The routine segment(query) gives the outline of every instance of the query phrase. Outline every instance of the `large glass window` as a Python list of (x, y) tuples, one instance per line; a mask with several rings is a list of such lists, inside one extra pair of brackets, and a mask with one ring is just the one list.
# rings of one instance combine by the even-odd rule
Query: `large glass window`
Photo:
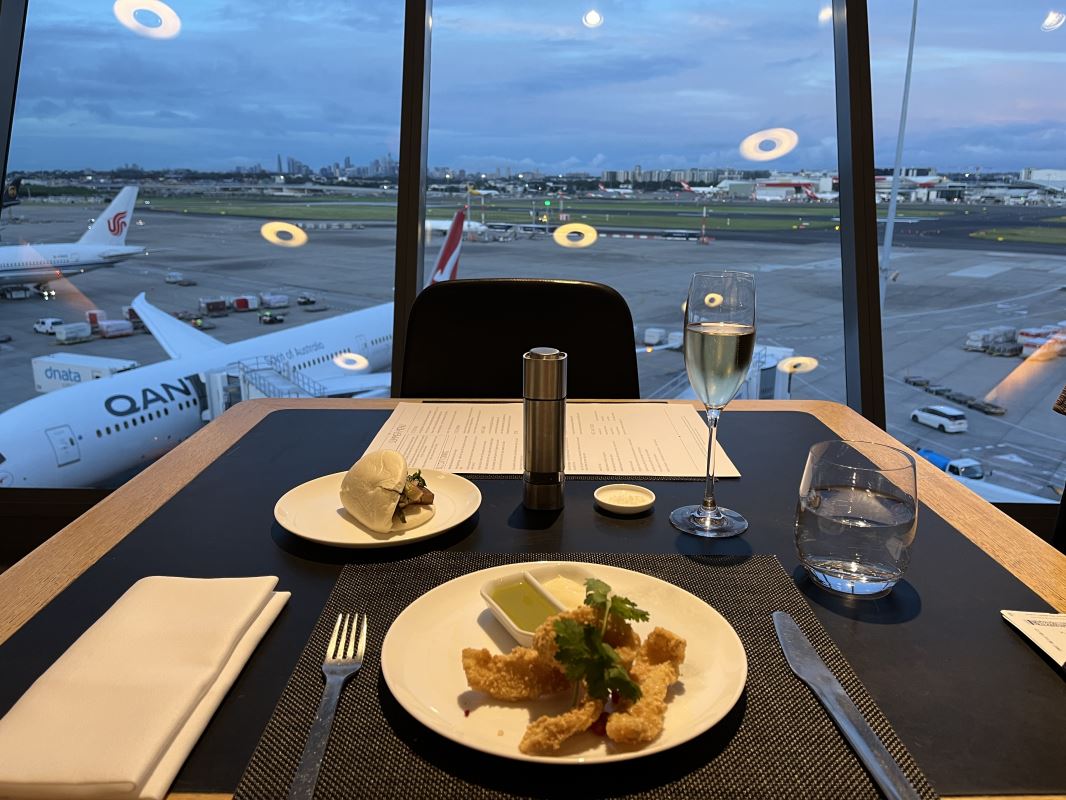
[[(878, 202), (881, 213), (886, 406), (889, 432), (953, 475), (972, 476), (971, 487), (994, 502), (1058, 499), (1066, 474), (1063, 420), (1050, 409), (1066, 381), (1066, 154), (1063, 133), (1066, 104), (1053, 87), (1063, 74), (1064, 14), (1041, 7), (947, 2), (920, 5), (914, 32), (913, 65), (902, 150), (896, 157), (912, 19), (912, 3), (870, 2)], [(954, 415), (963, 415), (966, 424), (951, 424)]]
[[(374, 388), (391, 361), (392, 313), (392, 300), (403, 4), (166, 3), (161, 0), (129, 0), (92, 4), (60, 0), (34, 0), (29, 7), (0, 233), (0, 435), (5, 458), (0, 467), (0, 486), (110, 486), (171, 448), (241, 397), (338, 394)], [(387, 373), (376, 388), (387, 393)]]
[(832, 28), (826, 4), (769, 2), (713, 4), (681, 1), (664, 6), (615, 2), (514, 4), (438, 0), (434, 5), (428, 188), (429, 220), (440, 227), (459, 207), (469, 204), (470, 224), (459, 267), (461, 276), (565, 277), (603, 282), (619, 290), (631, 306), (637, 329), (642, 394), (653, 397), (676, 397), (689, 391), (680, 348), (683, 303), (693, 271), (725, 268), (755, 271), (758, 283), (758, 370), (742, 394), (773, 397), (778, 364), (792, 369), (777, 384), (778, 396), (844, 401)]

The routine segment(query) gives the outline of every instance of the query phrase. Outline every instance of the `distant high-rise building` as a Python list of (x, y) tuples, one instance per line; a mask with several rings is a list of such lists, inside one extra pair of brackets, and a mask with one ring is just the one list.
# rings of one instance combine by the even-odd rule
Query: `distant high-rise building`
[(350, 169), (352, 165), (351, 158), (350, 156), (345, 156), (344, 161), (344, 168), (346, 169)]
[(277, 173), (280, 174), (283, 172), (282, 165), (282, 158), (279, 152), (277, 156)]

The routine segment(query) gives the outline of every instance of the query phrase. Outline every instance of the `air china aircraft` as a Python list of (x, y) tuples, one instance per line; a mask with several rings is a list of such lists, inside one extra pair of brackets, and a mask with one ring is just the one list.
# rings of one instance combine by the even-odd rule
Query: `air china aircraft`
[(113, 265), (127, 258), (144, 253), (144, 247), (125, 246), (126, 234), (131, 224), (138, 187), (124, 187), (103, 213), (76, 243), (0, 246), (0, 285), (33, 285), (43, 293), (49, 281)]
[[(290, 368), (329, 383), (332, 376), (342, 379), (346, 392), (380, 390), (390, 384), (387, 368), (391, 365), (393, 306), (392, 302), (226, 345), (148, 303), (142, 292), (132, 306), (171, 359), (38, 396), (0, 414), (0, 487), (94, 487), (118, 474), (146, 464), (167, 452), (202, 427), (208, 406), (209, 374), (226, 371), (235, 362), (264, 356), (288, 363)], [(454, 279), (457, 274), (464, 210), (457, 211), (429, 283)]]

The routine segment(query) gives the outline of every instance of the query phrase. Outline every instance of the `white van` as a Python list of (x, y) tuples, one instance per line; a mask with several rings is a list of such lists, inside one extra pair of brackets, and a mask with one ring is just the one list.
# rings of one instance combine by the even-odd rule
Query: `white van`
[(968, 430), (968, 424), (965, 412), (949, 406), (937, 405), (917, 408), (912, 411), (911, 420), (945, 432), (953, 433), (964, 432)]
[(56, 327), (63, 324), (63, 319), (51, 317), (49, 318), (41, 318), (36, 321), (33, 326), (33, 330), (38, 333), (45, 334), (54, 335)]

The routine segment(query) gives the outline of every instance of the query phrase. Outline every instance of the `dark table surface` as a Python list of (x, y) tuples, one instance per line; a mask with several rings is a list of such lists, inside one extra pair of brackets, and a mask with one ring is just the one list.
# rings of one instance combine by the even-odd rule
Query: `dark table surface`
[(363, 451), (389, 412), (368, 410), (284, 410), (269, 415), (106, 554), (0, 647), (0, 713), (6, 711), (38, 676), (137, 579), (152, 573), (204, 577), (272, 574), (293, 597), (209, 725), (171, 790), (179, 792), (231, 792), (345, 561), (390, 560), (434, 549), (522, 552), (657, 552), (717, 555), (776, 554), (936, 788), (943, 794), (1066, 794), (1066, 764), (1059, 739), (1066, 714), (1066, 685), (1060, 673), (1000, 618), (1000, 609), (1051, 610), (1041, 599), (927, 507), (921, 508), (911, 565), (903, 581), (886, 598), (864, 601), (836, 599), (811, 584), (797, 563), (792, 534), (796, 489), (809, 444), (836, 436), (810, 414), (773, 411), (724, 415), (720, 438), (744, 477), (719, 482), (719, 501), (744, 513), (752, 525), (744, 536), (719, 542), (684, 536), (670, 527), (666, 516), (673, 507), (699, 500), (703, 485), (690, 481), (648, 481), (658, 498), (654, 510), (636, 519), (614, 517), (595, 510), (591, 496), (598, 482), (571, 479), (566, 486), (566, 509), (556, 514), (531, 514), (521, 507), (521, 483), (512, 479), (477, 480), (484, 498), (479, 512), (454, 530), (421, 543), (379, 550), (335, 550), (308, 543), (289, 534), (272, 519), (273, 504), (288, 488), (320, 475), (346, 469)]

